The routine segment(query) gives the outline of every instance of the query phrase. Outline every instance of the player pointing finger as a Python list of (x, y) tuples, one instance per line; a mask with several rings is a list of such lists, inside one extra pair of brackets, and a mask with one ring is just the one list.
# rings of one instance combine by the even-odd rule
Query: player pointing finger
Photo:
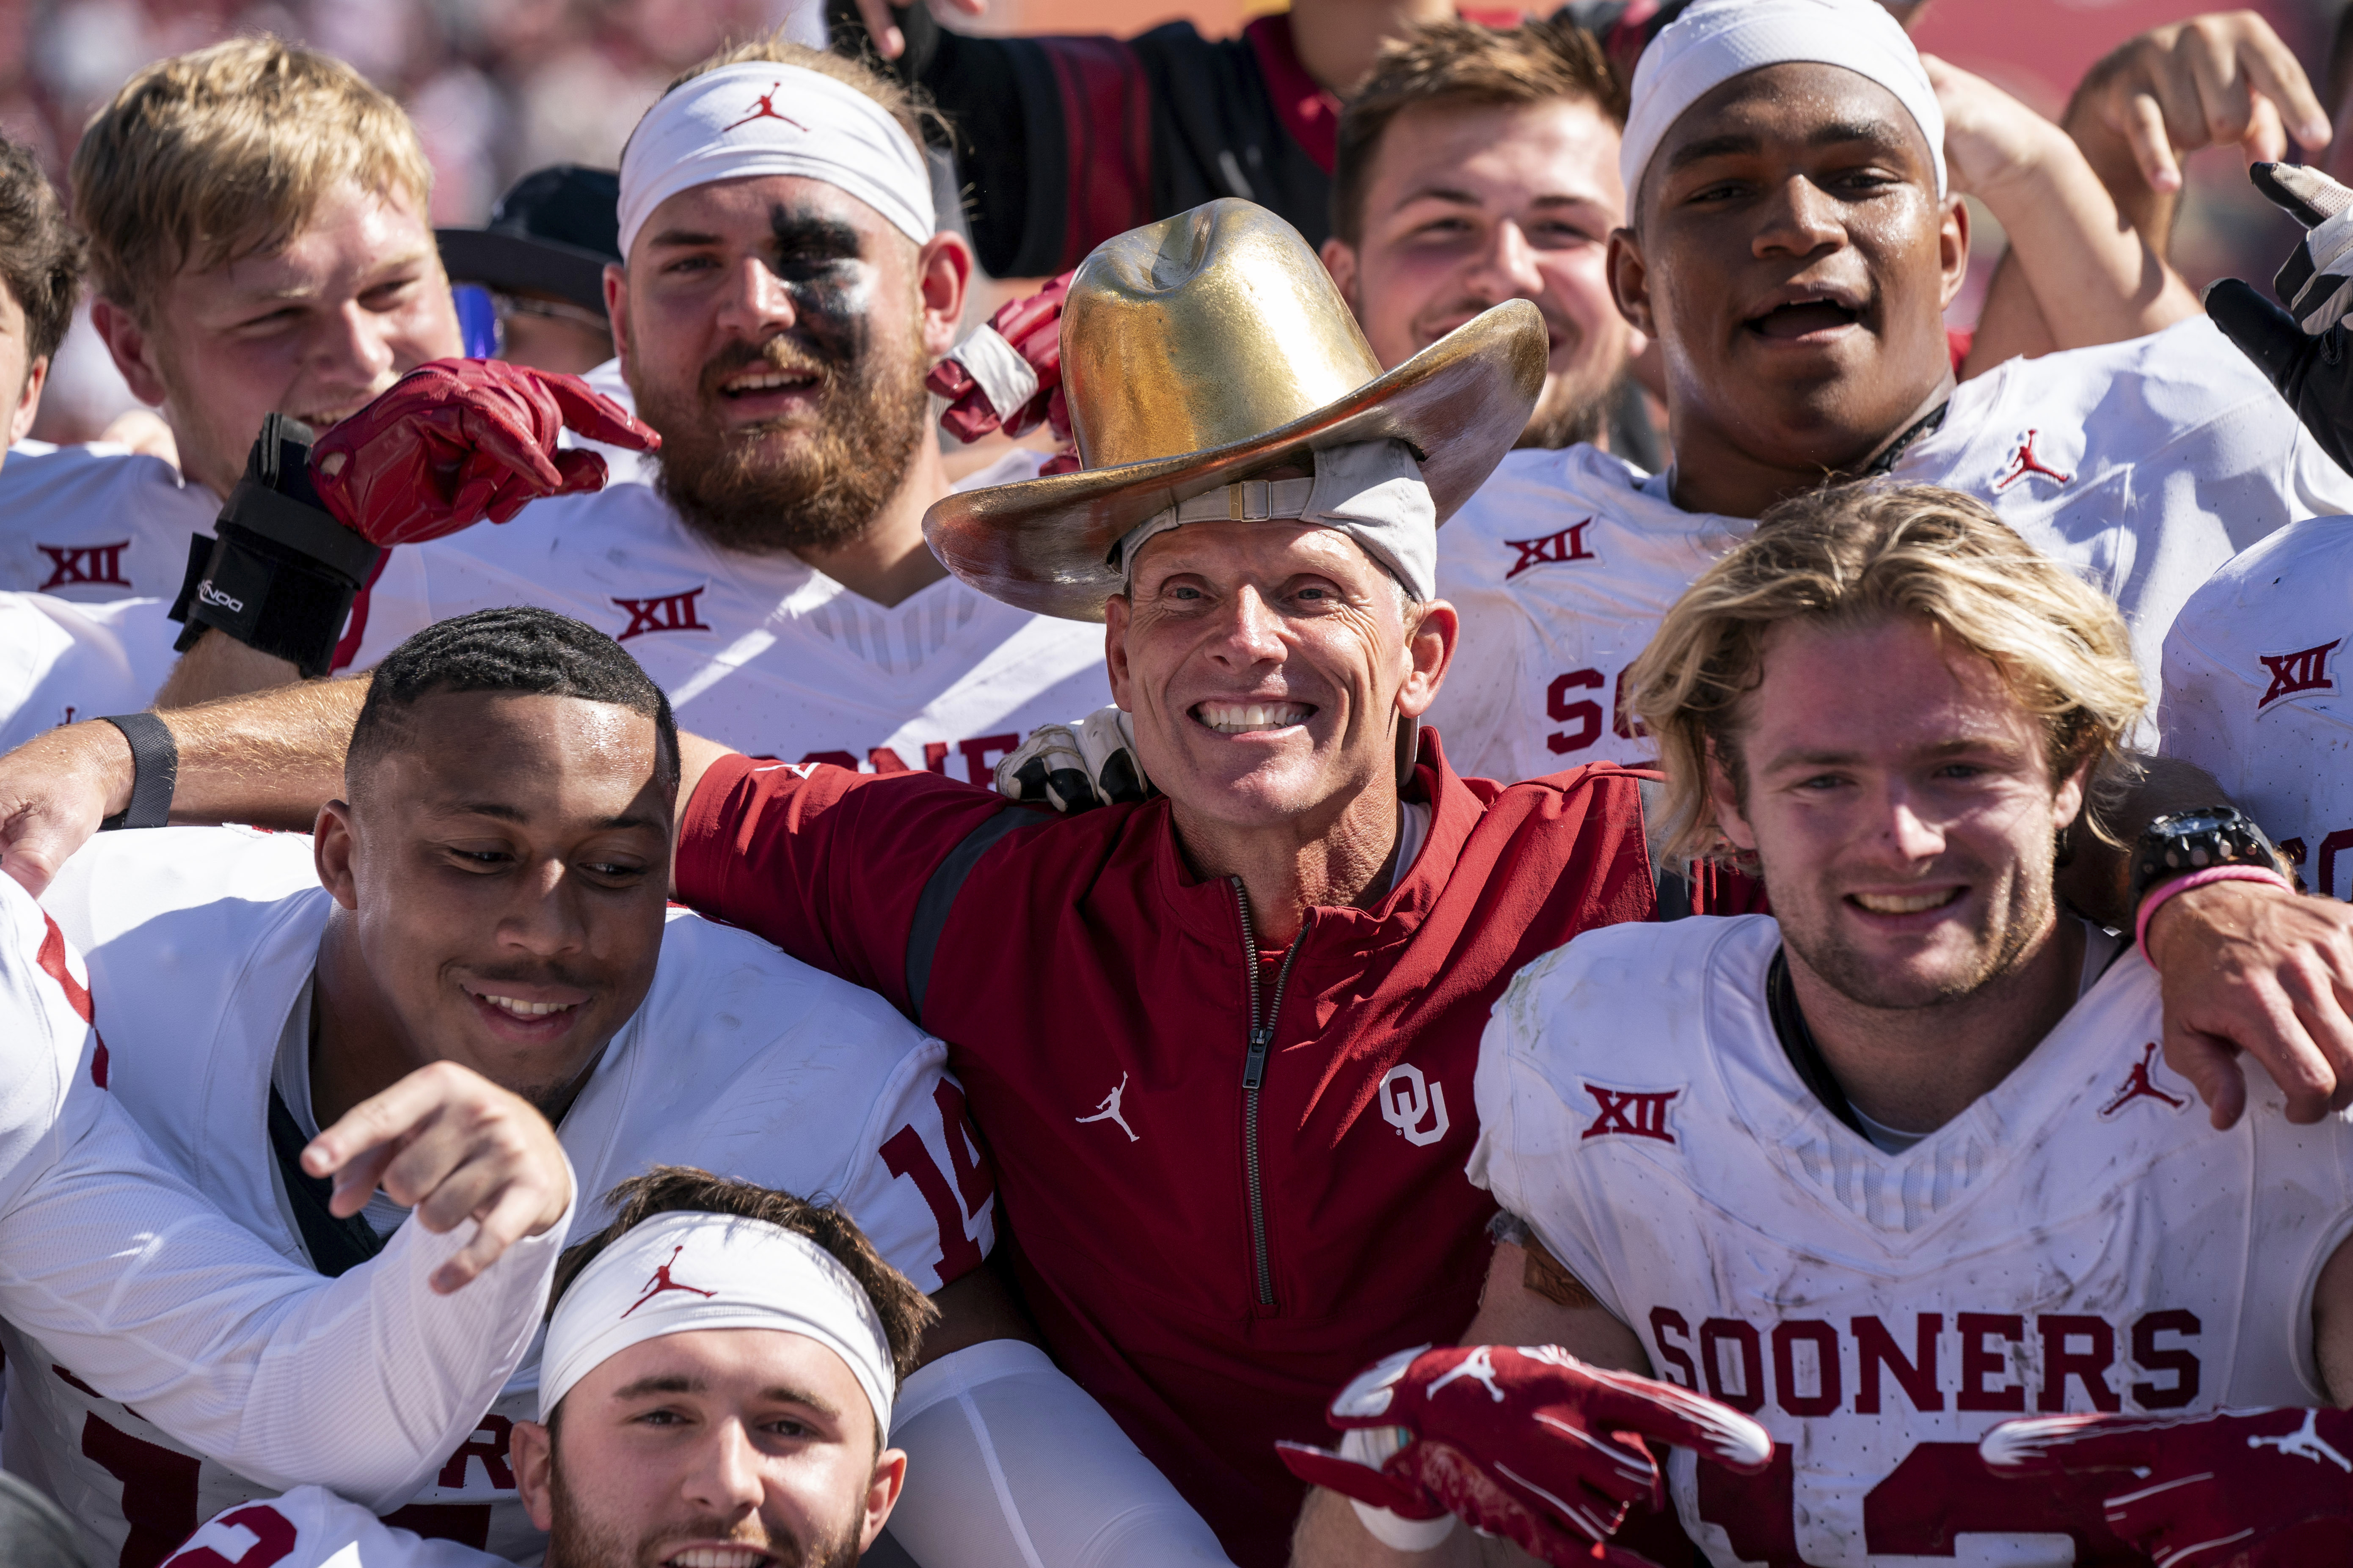
[(313, 1175), (337, 1178), (330, 1209), (338, 1218), (358, 1214), (378, 1186), (435, 1234), (446, 1233), (470, 1216), (477, 1222), (477, 1235), (431, 1277), (432, 1288), (445, 1295), (466, 1284), (522, 1237), (541, 1235), (564, 1218), (574, 1190), (573, 1172), (551, 1126), (530, 1103), (459, 1064), (442, 1060), (418, 1069), (356, 1107), (322, 1131), (302, 1152), (302, 1168)]

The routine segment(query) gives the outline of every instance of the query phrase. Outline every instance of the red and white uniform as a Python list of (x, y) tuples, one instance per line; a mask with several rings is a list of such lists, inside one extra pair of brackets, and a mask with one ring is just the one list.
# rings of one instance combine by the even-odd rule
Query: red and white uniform
[(429, 1538), (386, 1523), (375, 1514), (320, 1487), (298, 1488), (273, 1500), (234, 1505), (208, 1521), (162, 1568), (513, 1568), (512, 1561), (448, 1540)]
[(78, 605), (47, 595), (0, 591), (0, 752), (9, 751), (49, 728), (82, 720), (144, 709), (168, 675), (174, 658), (171, 647), (180, 628), (164, 617), (165, 600), (142, 599)]
[[(965, 1116), (962, 1090), (943, 1074), (944, 1048), (873, 995), (794, 962), (756, 938), (676, 910), (667, 924), (652, 991), (611, 1042), (558, 1130), (583, 1194), (572, 1239), (583, 1238), (610, 1217), (600, 1201), (610, 1186), (657, 1163), (690, 1164), (845, 1206), (890, 1263), (931, 1292), (976, 1265), (994, 1242), (993, 1177)], [(176, 1170), (238, 1222), (298, 1264), (309, 1258), (282, 1192), (266, 1122), (273, 1081), (307, 1132), (310, 985), (331, 898), (316, 882), (308, 837), (224, 829), (165, 829), (97, 837), (67, 863), (45, 903), (85, 952), (101, 995), (120, 1099)], [(280, 1489), (171, 1440), (128, 1408), (68, 1381), (37, 1334), (0, 1331), (8, 1351), (7, 1468), (35, 1477), (116, 1552), (133, 1519), (171, 1508), (188, 1528), (228, 1505)], [(543, 1543), (516, 1500), (505, 1454), (512, 1422), (536, 1413), (537, 1347), (480, 1425), (447, 1446), (404, 1521), (513, 1557), (535, 1560)], [(90, 1432), (153, 1460), (131, 1474), (92, 1456)], [(380, 1194), (369, 1213), (380, 1232), (402, 1217)]]
[[(13, 1350), (37, 1354), (40, 1375), (109, 1389), (139, 1409), (157, 1438), (217, 1454), (275, 1488), (316, 1481), (389, 1507), (431, 1475), (525, 1354), (551, 1279), (564, 1227), (518, 1243), (491, 1269), (453, 1296), (435, 1296), (427, 1279), (473, 1233), (466, 1225), (441, 1237), (411, 1226), (370, 1264), (331, 1281), (289, 1259), (202, 1195), (145, 1137), (121, 1101), (125, 1091), (143, 1092), (144, 1057), (111, 1049), (91, 1026), (93, 1013), (114, 1025), (113, 990), (85, 969), (57, 925), (12, 881), (0, 878), (0, 1306)], [(203, 1518), (193, 1492), (150, 1511), (108, 1543), (106, 1561), (154, 1563)], [(84, 1425), (72, 1434), (77, 1452), (96, 1471), (137, 1474), (152, 1455), (113, 1429)], [(12, 1401), (5, 1432), (13, 1439), (34, 1417)]]
[(2353, 516), (2308, 519), (2279, 531), (2232, 560), (2189, 600), (2166, 640), (2162, 718), (2166, 752), (2207, 769), (2297, 865), (2306, 887), (2331, 897), (2353, 899), (2353, 700), (2345, 668), (2353, 658)]
[(194, 535), (211, 533), (222, 502), (201, 485), (188, 484), (171, 463), (106, 442), (62, 447), (28, 440), (9, 448), (0, 469), (0, 590), (45, 593), (84, 604), (144, 595), (171, 601), (182, 586)]
[[(2353, 510), (2353, 480), (2318, 450), (2263, 375), (2201, 316), (2140, 341), (2011, 361), (1954, 390), (1942, 426), (1913, 442), (1891, 470), (1893, 482), (1943, 485), (1982, 500), (2022, 535), (2118, 599), (2147, 689), (2157, 691), (2163, 637), (2189, 595), (2231, 556), (2296, 518)], [(1588, 762), (1644, 760), (1655, 751), (1616, 715), (1620, 676), (1698, 571), (1753, 528), (1753, 521), (1683, 511), (1671, 500), (1668, 476), (1645, 476), (1621, 460), (1584, 447), (1512, 453), (1466, 507), (1440, 530), (1439, 592), (1463, 612), (1462, 641), (1431, 713), (1467, 774), (1517, 779)]]
[(1826, 1568), (1932, 1558), (1981, 1564), (2057, 1565), (2125, 1552), (2093, 1505), (2064, 1510), (2053, 1488), (1990, 1478), (1975, 1446), (1991, 1426), (2021, 1412), (2198, 1412), (2228, 1406), (2328, 1404), (2314, 1359), (2311, 1305), (2319, 1271), (2353, 1226), (2353, 1120), (2289, 1125), (2279, 1093), (2254, 1073), (2249, 1113), (2229, 1132), (2213, 1131), (2192, 1089), (2159, 1061), (2160, 1010), (2156, 977), (2134, 952), (2114, 962), (2023, 1063), (1958, 1117), (1902, 1154), (1889, 1155), (1840, 1122), (1800, 1082), (1767, 1011), (1766, 974), (1781, 936), (1768, 916), (1619, 928), (1583, 936), (1524, 969), (1495, 1007), (1477, 1070), (1480, 1140), (1469, 1171), (1645, 1344), (1654, 1373), (1735, 1405), (1767, 1426), (1778, 1447), (1770, 1471), (1745, 1479), (1676, 1452), (1669, 1474), (1683, 1524), (1715, 1563)]
[[(885, 772), (925, 770), (980, 784), (1033, 727), (1092, 710), (1109, 702), (1101, 626), (1018, 612), (947, 576), (888, 608), (864, 599), (788, 553), (756, 555), (719, 550), (693, 531), (649, 483), (618, 482), (596, 494), (536, 500), (506, 525), (480, 525), (428, 544), (393, 552), (372, 591), (354, 666), (372, 666), (407, 636), (434, 621), (487, 607), (525, 603), (562, 612), (616, 636), (670, 696), (682, 726), (750, 753)], [(976, 488), (1032, 477), (1040, 458), (1021, 450), (964, 482)]]

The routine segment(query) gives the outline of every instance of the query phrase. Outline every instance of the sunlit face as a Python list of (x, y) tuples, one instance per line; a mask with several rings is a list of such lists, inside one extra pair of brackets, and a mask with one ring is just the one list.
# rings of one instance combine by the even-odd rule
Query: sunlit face
[(405, 739), (353, 782), (353, 799), (322, 810), (316, 846), (322, 882), (353, 918), (358, 949), (380, 1005), (390, 1009), (422, 1058), (455, 1060), (543, 1106), (558, 1102), (645, 998), (659, 955), (668, 882), (673, 788), (659, 776), (653, 720), (615, 705), (564, 697), (431, 693), (411, 709)]
[(183, 269), (165, 283), (142, 321), (104, 298), (93, 301), (92, 317), (135, 395), (164, 408), (187, 475), (225, 495), (240, 473), (264, 416), (278, 411), (322, 430), (362, 406), (417, 364), (462, 353), (459, 323), (431, 229), (406, 195), (372, 193), (346, 181), (328, 188), (308, 223), (282, 250), (203, 271)]
[(1937, 200), (1932, 154), (1921, 130), (1892, 92), (1855, 72), (1828, 65), (1786, 64), (1754, 70), (1723, 84), (1683, 113), (1662, 142), (1634, 197), (1637, 226), (1611, 237), (1611, 270), (1619, 300), (1631, 320), (1662, 342), (1676, 449), (1696, 458), (1722, 442), (1768, 466), (1850, 469), (1887, 440), (1951, 373), (1942, 312), (1960, 286), (1967, 264), (1966, 210), (1957, 198)]
[(1326, 241), (1324, 256), (1384, 367), (1393, 367), (1498, 302), (1523, 298), (1538, 305), (1546, 323), (1550, 356), (1545, 386), (1525, 444), (1558, 447), (1597, 430), (1605, 399), (1639, 350), (1639, 342), (1612, 299), (1607, 265), (1607, 237), (1625, 221), (1618, 128), (1589, 100), (1557, 100), (1535, 105), (1422, 104), (1400, 111), (1377, 144), (1366, 186), (1359, 244)]
[(591, 1370), (564, 1395), (554, 1436), (536, 1423), (518, 1423), (512, 1440), (519, 1489), (534, 1524), (551, 1533), (548, 1568), (850, 1568), (883, 1528), (904, 1478), (905, 1454), (879, 1447), (873, 1410), (852, 1372), (835, 1352), (805, 1336), (774, 1329), (733, 1328), (673, 1333), (628, 1347)]
[(2015, 966), (2052, 929), (2054, 843), (2083, 803), (2082, 772), (2053, 782), (2039, 720), (2020, 704), (1992, 663), (1940, 637), (1928, 623), (1905, 617), (1848, 631), (1786, 621), (1765, 636), (1761, 679), (1744, 700), (1737, 743), (1745, 793), (1719, 765), (1711, 792), (1728, 838), (1757, 855), (1788, 951), (1831, 988), (1867, 1007), (1918, 1008), (1965, 996)]
[(1148, 540), (1135, 560), (1129, 595), (1113, 597), (1107, 611), (1107, 645), (1113, 697), (1132, 716), (1145, 773), (1184, 810), (1237, 826), (1261, 826), (1351, 799), (1393, 764), (1398, 713), (1419, 716), (1434, 697), (1454, 639), (1454, 612), (1440, 602), (1419, 607), (1411, 627), (1398, 584), (1349, 537), (1331, 529), (1275, 523), (1206, 522), (1187, 525)]
[(662, 435), (661, 484), (686, 520), (723, 544), (754, 551), (830, 546), (857, 535), (900, 485), (929, 432), (928, 364), (951, 345), (969, 256), (954, 235), (917, 246), (872, 207), (828, 182), (789, 174), (723, 179), (674, 194), (657, 207), (632, 243), (627, 270), (607, 268), (607, 299), (639, 415)]

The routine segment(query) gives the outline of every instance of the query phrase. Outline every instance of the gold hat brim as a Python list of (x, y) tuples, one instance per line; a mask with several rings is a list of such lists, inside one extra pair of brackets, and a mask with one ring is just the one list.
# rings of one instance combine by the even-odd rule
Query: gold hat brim
[(1393, 369), (1302, 418), (1244, 441), (1205, 450), (950, 494), (929, 508), (923, 525), (932, 549), (952, 574), (981, 592), (1021, 609), (1063, 618), (1102, 622), (1106, 600), (1124, 586), (1111, 552), (1121, 537), (1159, 511), (1296, 452), (1388, 437), (1403, 441), (1416, 451), (1440, 524), (1461, 508), (1518, 441), (1540, 395), (1549, 358), (1547, 334), (1540, 310), (1525, 300), (1493, 306)]

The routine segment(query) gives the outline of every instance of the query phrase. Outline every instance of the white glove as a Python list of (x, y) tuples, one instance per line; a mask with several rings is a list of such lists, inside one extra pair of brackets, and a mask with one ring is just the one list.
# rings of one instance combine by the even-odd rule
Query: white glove
[(2261, 192), (2309, 231), (2275, 276), (2274, 290), (2306, 334), (2318, 335), (2338, 322), (2353, 304), (2353, 191), (2316, 170), (2285, 163), (2256, 165), (2250, 175)]
[(1034, 729), (1023, 744), (996, 764), (993, 782), (1000, 794), (1015, 801), (1043, 801), (1061, 815), (1073, 815), (1099, 805), (1145, 801), (1154, 791), (1134, 752), (1132, 725), (1127, 714), (1113, 705), (1094, 710), (1074, 725), (1048, 724)]

